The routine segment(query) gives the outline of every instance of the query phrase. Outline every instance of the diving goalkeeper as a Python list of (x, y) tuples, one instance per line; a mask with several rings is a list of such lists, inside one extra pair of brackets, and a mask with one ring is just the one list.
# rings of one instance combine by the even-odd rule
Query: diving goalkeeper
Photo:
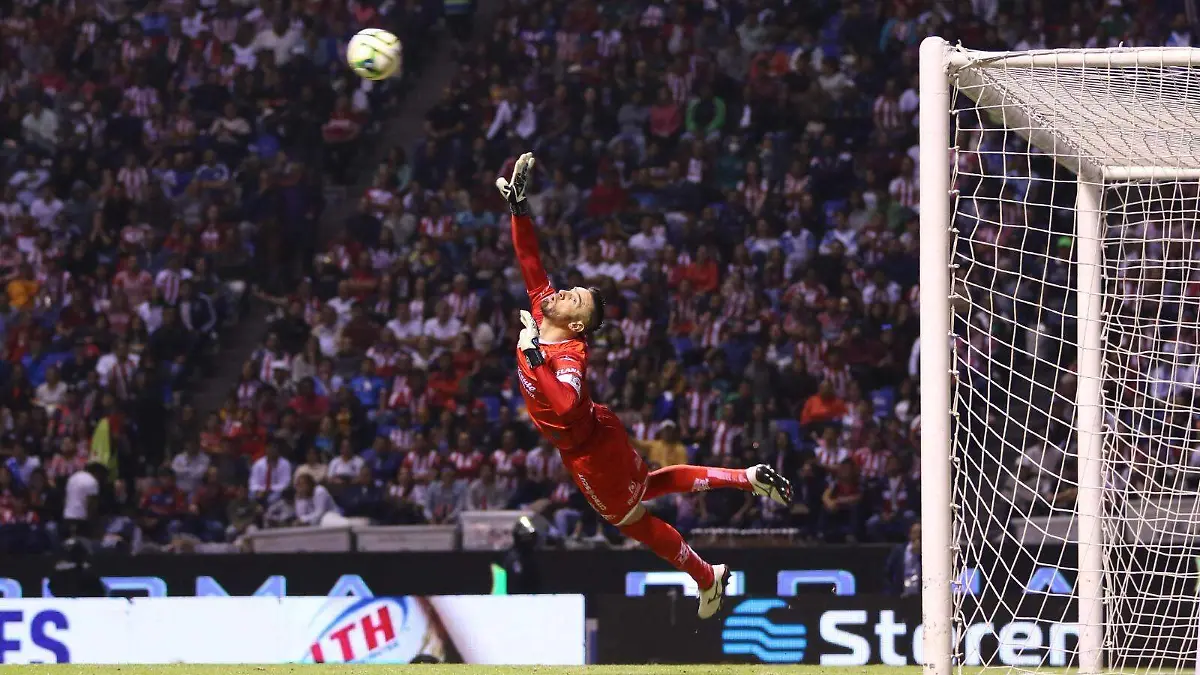
[(557, 291), (551, 285), (540, 260), (538, 245), (525, 195), (535, 158), (529, 152), (517, 159), (511, 181), (501, 176), (495, 183), (510, 206), (513, 244), (533, 311), (521, 311), (522, 328), (517, 346), (518, 377), (529, 415), (539, 431), (559, 449), (563, 463), (591, 505), (607, 521), (695, 580), (700, 591), (699, 617), (709, 618), (721, 608), (729, 572), (724, 564), (711, 565), (697, 555), (672, 526), (649, 513), (641, 503), (666, 494), (732, 488), (764, 496), (786, 506), (793, 494), (789, 482), (768, 466), (761, 464), (742, 470), (681, 465), (670, 466), (651, 472), (631, 445), (625, 428), (612, 410), (591, 401), (586, 382), (588, 347), (585, 338), (602, 324), (605, 303), (597, 289), (580, 287)]

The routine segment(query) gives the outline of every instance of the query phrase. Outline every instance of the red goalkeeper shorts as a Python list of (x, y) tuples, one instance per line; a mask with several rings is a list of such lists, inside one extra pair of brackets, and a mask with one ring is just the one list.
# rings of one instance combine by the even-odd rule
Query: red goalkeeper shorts
[(643, 459), (630, 443), (628, 434), (619, 418), (605, 406), (595, 405), (596, 424), (595, 433), (587, 442), (575, 450), (562, 453), (564, 465), (581, 491), (600, 515), (609, 523), (619, 523), (639, 504), (646, 490), (648, 467)]

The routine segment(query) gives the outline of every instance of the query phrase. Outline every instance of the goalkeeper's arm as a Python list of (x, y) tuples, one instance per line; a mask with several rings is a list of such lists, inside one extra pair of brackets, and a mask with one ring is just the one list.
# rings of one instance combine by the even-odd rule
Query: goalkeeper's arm
[(553, 291), (545, 270), (540, 259), (540, 252), (536, 233), (530, 215), (526, 192), (530, 174), (535, 163), (532, 153), (525, 153), (519, 157), (514, 167), (511, 181), (503, 177), (497, 178), (496, 185), (509, 205), (511, 213), (511, 229), (514, 248), (531, 303), (533, 311), (540, 322), (540, 300)]

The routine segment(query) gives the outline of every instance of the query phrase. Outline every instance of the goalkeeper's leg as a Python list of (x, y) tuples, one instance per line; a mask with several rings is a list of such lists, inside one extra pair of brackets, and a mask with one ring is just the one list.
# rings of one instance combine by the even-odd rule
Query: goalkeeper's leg
[(641, 504), (637, 504), (634, 508), (618, 525), (619, 530), (627, 536), (640, 542), (678, 570), (686, 573), (697, 583), (700, 593), (699, 618), (708, 618), (715, 614), (721, 607), (729, 574), (724, 564), (712, 565), (696, 554), (674, 527), (650, 513)]
[(792, 493), (790, 482), (768, 465), (760, 464), (746, 469), (734, 469), (681, 465), (668, 466), (650, 473), (647, 482), (647, 487), (643, 500), (652, 500), (665, 494), (696, 492), (726, 488), (738, 489), (767, 497), (783, 505), (790, 504)]

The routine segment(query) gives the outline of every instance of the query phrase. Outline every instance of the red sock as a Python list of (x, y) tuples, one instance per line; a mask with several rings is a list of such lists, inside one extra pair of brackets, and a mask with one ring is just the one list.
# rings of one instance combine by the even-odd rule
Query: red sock
[(714, 582), (714, 574), (712, 566), (695, 553), (674, 527), (651, 514), (647, 513), (640, 519), (629, 525), (619, 528), (622, 533), (644, 544), (657, 555), (668, 562), (677, 569), (690, 575), (702, 590), (710, 588)]
[(706, 491), (712, 489), (732, 488), (747, 491), (753, 490), (744, 470), (704, 467), (685, 465), (673, 465), (654, 471), (648, 475), (647, 487), (643, 500), (649, 501), (666, 494)]

